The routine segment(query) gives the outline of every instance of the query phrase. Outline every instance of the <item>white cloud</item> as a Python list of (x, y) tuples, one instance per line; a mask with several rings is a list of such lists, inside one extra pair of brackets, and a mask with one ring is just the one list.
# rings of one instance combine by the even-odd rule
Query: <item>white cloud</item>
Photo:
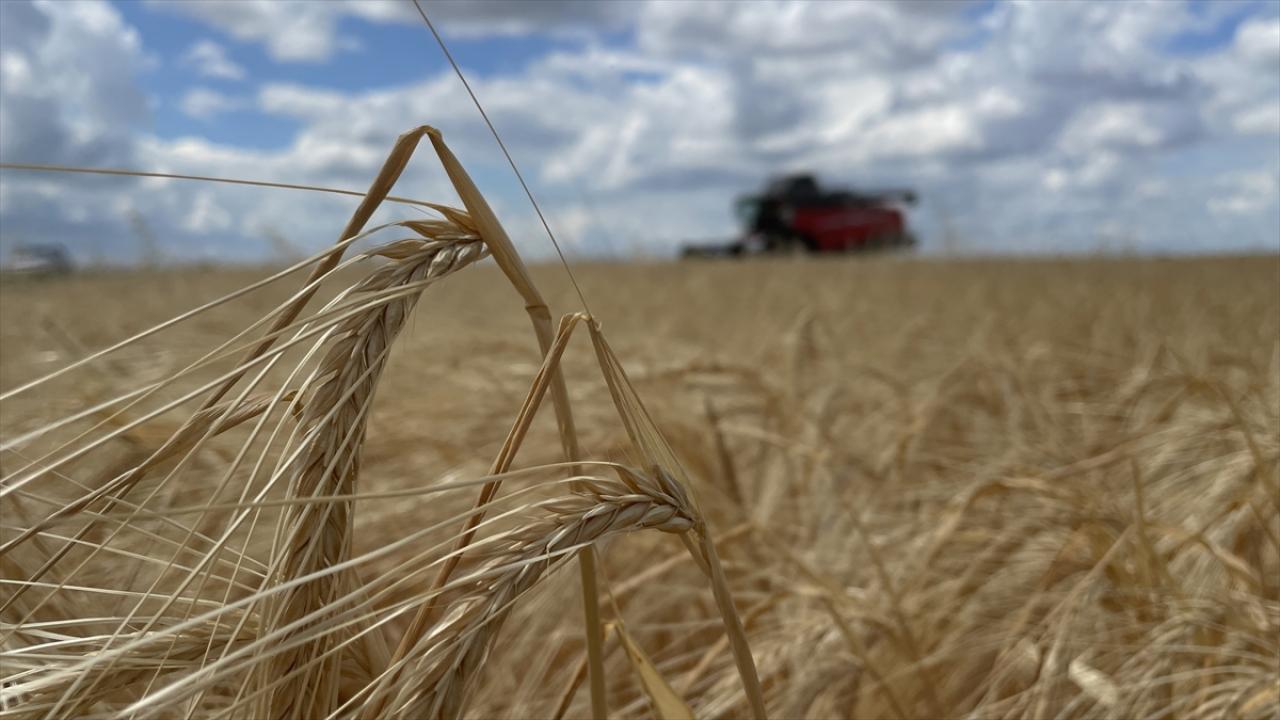
[(196, 87), (185, 92), (179, 104), (181, 111), (188, 116), (203, 121), (211, 120), (216, 115), (236, 110), (243, 106), (243, 102), (238, 99), (205, 87)]
[(1240, 54), (1256, 65), (1259, 70), (1273, 74), (1280, 73), (1280, 18), (1254, 18), (1241, 24), (1235, 38), (1235, 45)]
[(654, 2), (643, 4), (637, 32), (640, 46), (659, 55), (678, 56), (692, 55), (740, 58), (766, 57), (796, 53), (814, 55), (836, 52), (855, 55), (863, 63), (897, 67), (930, 60), (944, 41), (956, 35), (962, 26), (956, 21), (969, 3), (904, 3), (836, 2), (792, 3), (774, 0), (740, 3), (715, 0), (706, 2)]
[[(0, 3), (0, 143), (0, 161), (99, 166), (130, 166), (140, 131), (150, 116), (147, 99), (135, 82), (136, 75), (152, 67), (137, 31), (125, 24), (114, 8), (103, 3), (29, 2), (11, 0)], [(102, 211), (102, 183), (86, 177), (61, 177), (4, 171), (0, 175), (0, 244), (31, 241), (65, 241), (84, 255), (111, 231), (112, 219)], [(127, 179), (114, 185), (127, 191), (131, 184)]]
[(1275, 206), (1280, 198), (1280, 175), (1266, 172), (1245, 172), (1230, 175), (1220, 178), (1217, 183), (1222, 190), (1209, 200), (1209, 209), (1216, 214), (1242, 215), (1251, 215), (1268, 208)]
[[(273, 0), (238, 0), (234, 2), (221, 2), (214, 0), (152, 0), (151, 4), (195, 17), (242, 41), (260, 42), (265, 45), (273, 58), (284, 61), (320, 61), (329, 58), (338, 48), (336, 33), (338, 20), (343, 13), (342, 2), (277, 2)], [(361, 3), (355, 3), (351, 8), (358, 8)]]
[(1115, 153), (1102, 151), (1093, 153), (1078, 159), (1066, 159), (1058, 166), (1047, 171), (1043, 178), (1043, 183), (1047, 189), (1056, 192), (1074, 192), (1094, 190), (1105, 186), (1117, 179), (1117, 174), (1121, 168), (1121, 162)]
[[(1006, 251), (1091, 249), (1105, 230), (1148, 248), (1270, 247), (1276, 237), (1275, 179), (1280, 172), (1280, 70), (1267, 74), (1273, 19), (1247, 20), (1227, 47), (1194, 60), (1166, 53), (1167, 39), (1206, 22), (1181, 6), (1031, 2), (1000, 5), (975, 22), (964, 5), (841, 3), (666, 3), (430, 4), (427, 9), (453, 34), (587, 33), (518, 69), (472, 74), (471, 82), (551, 217), (580, 250), (621, 248), (665, 252), (682, 240), (732, 236), (730, 202), (736, 194), (757, 189), (770, 173), (806, 169), (843, 184), (915, 186), (924, 203), (915, 218), (928, 245), (940, 220), (984, 249)], [(136, 85), (147, 64), (139, 39), (107, 5), (81, 12), (0, 1), (3, 36), (0, 53), (0, 152), (6, 160), (62, 161), (364, 188), (398, 134), (419, 121), (439, 126), (523, 247), (535, 255), (547, 250), (536, 221), (455, 76), (442, 72), (407, 84), (354, 93), (267, 80), (251, 99), (193, 86), (179, 101), (181, 110), (213, 127), (232, 109), (286, 118), (300, 129), (282, 148), (254, 149), (199, 138), (200, 124), (181, 140), (163, 140), (146, 131), (146, 101)], [(268, 225), (312, 250), (331, 242), (351, 205), (339, 197), (169, 182), (162, 192), (130, 193), (130, 205), (176, 242), (223, 247), (228, 256), (265, 255)], [(407, 3), (247, 3), (170, 5), (244, 41), (261, 42), (277, 60), (320, 61), (342, 51), (344, 17), (379, 22), (419, 22)], [(118, 197), (130, 187), (79, 178), (76, 203), (66, 203), (66, 183), (6, 173), (0, 185), (0, 209), (7, 229), (42, 226), (75, 242), (111, 226), (128, 234)], [(455, 198), (425, 145), (395, 192), (447, 202)], [(589, 35), (591, 28), (615, 28), (631, 19), (635, 41)], [(91, 62), (70, 49), (97, 48)], [(72, 210), (89, 218), (84, 228), (73, 223)]]
[(194, 234), (206, 235), (231, 228), (233, 219), (229, 211), (221, 206), (212, 191), (206, 190), (195, 193), (194, 202), (186, 216), (182, 220), (182, 228)]
[[(421, 19), (413, 5), (405, 0), (320, 0), (309, 2), (282, 2), (278, 0), (148, 0), (151, 5), (194, 17), (240, 40), (262, 43), (275, 60), (290, 62), (321, 62), (332, 58), (337, 52), (360, 50), (359, 41), (340, 33), (342, 22), (349, 17), (376, 23), (398, 23), (421, 24)], [(592, 3), (570, 0), (531, 2), (527, 0), (440, 0), (424, 4), (433, 19), (453, 36), (526, 35), (538, 31), (580, 36), (603, 27), (619, 27), (622, 21), (634, 14), (635, 3), (607, 2)]]
[(293, 85), (270, 83), (263, 86), (259, 91), (258, 106), (267, 113), (285, 115), (308, 119), (317, 119), (330, 114), (335, 107), (344, 103), (348, 98), (337, 91), (324, 91)]
[(150, 61), (142, 49), (138, 32), (124, 23), (115, 9), (103, 3), (34, 2), (0, 1), (0, 131), (0, 157), (14, 162), (33, 161), (75, 164), (107, 164), (128, 155), (135, 131), (149, 115), (146, 98), (135, 82), (135, 74), (147, 68)]
[(1253, 18), (1240, 23), (1231, 46), (1225, 51), (1201, 63), (1193, 70), (1212, 91), (1204, 109), (1207, 121), (1221, 132), (1272, 136), (1280, 134), (1280, 18)]
[(230, 80), (240, 80), (244, 78), (246, 73), (243, 67), (231, 60), (223, 46), (210, 40), (206, 39), (194, 43), (183, 56), (183, 62), (194, 67), (201, 76)]
[(1188, 141), (1200, 132), (1198, 118), (1194, 106), (1178, 103), (1124, 100), (1096, 103), (1081, 110), (1068, 124), (1061, 137), (1061, 145), (1068, 153), (1081, 154), (1100, 149), (1129, 150), (1152, 149)]
[(1232, 119), (1232, 125), (1236, 131), (1242, 134), (1273, 135), (1280, 135), (1280, 101), (1272, 100), (1264, 100), (1251, 107), (1247, 107), (1238, 111)]
[[(481, 3), (470, 0), (437, 0), (422, 4), (435, 23), (450, 35), (460, 37), (522, 36), (537, 33), (566, 37), (590, 37), (601, 31), (626, 29), (633, 22), (643, 4), (632, 0), (614, 0), (606, 2), (583, 2), (579, 0), (487, 0)], [(391, 3), (380, 7), (375, 5), (360, 9), (366, 19), (397, 19), (411, 23), (422, 23), (416, 11), (410, 3)]]

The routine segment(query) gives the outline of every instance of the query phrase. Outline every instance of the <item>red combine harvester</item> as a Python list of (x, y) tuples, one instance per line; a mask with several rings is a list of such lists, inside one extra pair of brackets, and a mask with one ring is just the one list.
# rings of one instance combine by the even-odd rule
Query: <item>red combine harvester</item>
[(745, 227), (742, 238), (727, 244), (697, 245), (684, 246), (683, 257), (718, 257), (754, 254), (806, 252), (815, 253), (839, 253), (911, 247), (916, 241), (907, 228), (901, 206), (915, 203), (915, 194), (908, 190), (881, 191), (871, 193), (821, 189), (812, 175), (796, 175), (779, 178), (769, 183), (763, 195), (741, 197), (736, 204), (736, 210)]

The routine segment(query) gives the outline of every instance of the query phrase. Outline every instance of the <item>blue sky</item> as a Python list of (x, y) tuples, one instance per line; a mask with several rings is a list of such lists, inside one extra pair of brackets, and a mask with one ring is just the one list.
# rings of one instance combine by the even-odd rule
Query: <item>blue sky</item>
[[(1272, 2), (905, 2), (735, 3), (519, 1), (424, 2), (572, 252), (587, 255), (669, 255), (681, 241), (733, 235), (732, 199), (781, 171), (810, 170), (840, 185), (913, 185), (922, 198), (912, 217), (926, 252), (1037, 254), (1106, 251), (1150, 253), (1280, 251), (1280, 4)], [(439, 126), (530, 257), (545, 256), (550, 248), (497, 149), (411, 4), (397, 0), (178, 2), (168, 0), (0, 1), (0, 161), (119, 167), (365, 188), (398, 133), (422, 122)], [(127, 263), (140, 257), (139, 226), (153, 232), (168, 259), (262, 260), (286, 244), (314, 251), (331, 241), (353, 204), (342, 198), (163, 181), (59, 176), (7, 170), (0, 172), (0, 246), (57, 239), (81, 258)], [(455, 201), (433, 158), (424, 151), (396, 191), (425, 199)]]
[[(334, 32), (352, 46), (323, 59), (278, 61), (261, 42), (241, 41), (224, 33), (210, 32), (210, 26), (175, 9), (138, 0), (114, 3), (125, 22), (139, 30), (149, 50), (161, 60), (144, 78), (145, 88), (155, 96), (154, 131), (159, 137), (176, 138), (195, 132), (210, 140), (244, 147), (279, 148), (286, 146), (300, 127), (299, 122), (256, 111), (252, 105), (219, 114), (218, 122), (206, 122), (193, 127), (192, 117), (182, 111), (181, 98), (196, 84), (235, 96), (253, 90), (240, 79), (203, 74), (198, 63), (182, 61), (193, 47), (203, 43), (216, 42), (230, 61), (244, 70), (245, 77), (297, 84), (347, 93), (405, 86), (447, 69), (447, 62), (422, 23), (379, 23), (352, 16), (339, 16)], [(468, 73), (481, 77), (518, 71), (532, 60), (553, 51), (582, 46), (582, 41), (532, 34), (495, 37), (463, 37), (451, 42), (451, 51), (464, 60)]]

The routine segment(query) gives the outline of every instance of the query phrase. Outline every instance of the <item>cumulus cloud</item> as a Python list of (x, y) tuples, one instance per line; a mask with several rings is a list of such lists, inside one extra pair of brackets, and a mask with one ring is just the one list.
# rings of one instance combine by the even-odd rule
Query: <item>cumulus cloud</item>
[(1061, 146), (1067, 153), (1080, 154), (1099, 149), (1120, 150), (1149, 150), (1188, 142), (1195, 139), (1200, 131), (1198, 118), (1194, 111), (1179, 104), (1166, 102), (1141, 102), (1127, 100), (1095, 103), (1081, 110), (1064, 129), (1060, 142)]
[(229, 80), (242, 80), (245, 76), (245, 71), (243, 67), (231, 60), (223, 46), (210, 40), (206, 39), (198, 41), (192, 45), (182, 57), (183, 62), (195, 68), (201, 76)]
[(1237, 51), (1260, 71), (1274, 75), (1280, 72), (1280, 18), (1255, 18), (1241, 24), (1236, 35), (1235, 44)]
[(1268, 208), (1274, 208), (1280, 198), (1280, 175), (1262, 171), (1231, 174), (1218, 179), (1217, 184), (1220, 190), (1209, 202), (1209, 207), (1214, 213), (1236, 215), (1251, 215)]
[[(273, 0), (149, 0), (149, 4), (199, 19), (240, 40), (262, 43), (275, 60), (290, 62), (321, 62), (329, 59), (339, 51), (357, 49), (358, 43), (340, 33), (342, 24), (347, 18), (377, 23), (422, 23), (413, 4), (400, 0), (325, 0), (318, 2), (281, 2)], [(625, 2), (605, 2), (593, 3), (570, 0), (531, 2), (524, 0), (444, 0), (427, 4), (433, 19), (452, 34), (459, 36), (525, 35), (537, 32), (578, 35), (605, 29), (615, 29), (634, 14), (636, 4)]]
[[(641, 7), (641, 3), (625, 0), (606, 2), (582, 2), (578, 0), (549, 0), (531, 3), (526, 0), (489, 0), (482, 2), (467, 0), (440, 0), (423, 4), (436, 22), (453, 36), (520, 36), (538, 33), (566, 36), (594, 35), (602, 31), (624, 30), (636, 17)], [(397, 4), (388, 9), (387, 16), (395, 12), (412, 24), (422, 22), (412, 6)]]
[(333, 55), (340, 48), (336, 32), (338, 20), (344, 11), (356, 11), (364, 3), (355, 3), (340, 10), (333, 6), (346, 3), (316, 2), (299, 3), (268, 0), (239, 0), (235, 2), (220, 2), (216, 0), (151, 0), (150, 4), (194, 17), (211, 25), (239, 40), (264, 43), (273, 58), (285, 61), (322, 61)]
[[(1274, 16), (1247, 18), (1226, 45), (1194, 58), (1169, 52), (1170, 39), (1214, 24), (1186, 5), (1016, 2), (989, 7), (964, 3), (488, 3), (433, 3), (427, 7), (448, 35), (578, 34), (518, 68), (472, 75), (470, 81), (558, 227), (580, 251), (668, 252), (681, 240), (733, 235), (730, 200), (778, 171), (809, 170), (843, 184), (915, 186), (924, 201), (915, 219), (929, 247), (944, 227), (979, 251), (1090, 250), (1106, 234), (1151, 250), (1273, 247), (1277, 241), (1276, 177), (1280, 177), (1280, 73)], [(521, 243), (540, 255), (539, 227), (456, 78), (443, 71), (404, 85), (355, 92), (269, 81), (247, 97), (194, 86), (178, 99), (182, 111), (211, 125), (231, 109), (287, 119), (299, 128), (288, 144), (265, 151), (190, 136), (168, 141), (146, 131), (147, 102), (137, 85), (149, 62), (139, 40), (107, 4), (0, 3), (0, 155), (10, 161), (75, 162), (363, 188), (397, 136), (417, 121), (439, 126)], [(84, 192), (72, 206), (58, 201), (60, 184), (5, 173), (0, 184), (0, 213), (8, 230), (18, 217), (59, 217), (55, 230), (73, 237), (95, 221), (127, 232), (126, 213), (139, 211), (179, 244), (222, 247), (227, 256), (264, 256), (268, 227), (313, 250), (331, 241), (350, 204), (338, 198), (144, 181), (147, 193)], [(285, 4), (244, 0), (232, 3), (159, 3), (239, 40), (261, 43), (272, 57), (285, 62), (323, 62), (342, 50), (347, 19), (379, 23), (419, 22), (408, 3), (374, 2)], [(408, 170), (396, 192), (432, 199), (454, 200), (427, 148)], [(224, 52), (202, 51), (203, 60), (227, 59)], [(96, 48), (92, 61), (69, 50)]]
[(1241, 134), (1269, 135), (1280, 135), (1280, 103), (1268, 100), (1261, 100), (1255, 105), (1241, 109), (1232, 116), (1232, 127)]
[(1208, 119), (1220, 132), (1270, 136), (1280, 135), (1280, 17), (1251, 18), (1239, 24), (1232, 42), (1226, 51), (1207, 59), (1195, 69), (1196, 74), (1212, 91), (1205, 108)]
[[(34, 2), (17, 0), (0, 3), (0, 161), (90, 166), (130, 166), (135, 156), (137, 137), (150, 117), (147, 98), (134, 81), (137, 74), (146, 71), (154, 62), (144, 52), (139, 35), (108, 5), (97, 3)], [(107, 195), (100, 192), (101, 184), (80, 176), (57, 177), (0, 170), (0, 251), (14, 242), (64, 241), (82, 256), (109, 253), (103, 234), (112, 234)], [(126, 178), (114, 185), (125, 193), (134, 183)]]
[(188, 116), (203, 121), (208, 121), (216, 115), (236, 110), (244, 104), (238, 99), (205, 87), (196, 87), (185, 92), (179, 104), (181, 111)]
[(18, 0), (0, 3), (0, 131), (0, 157), (12, 162), (53, 162), (69, 164), (107, 164), (129, 156), (135, 133), (149, 116), (147, 100), (133, 78), (151, 62), (142, 49), (140, 36), (109, 5), (92, 3), (31, 2)]
[(794, 3), (766, 0), (744, 4), (719, 0), (705, 2), (677, 3), (656, 2), (643, 4), (638, 23), (638, 42), (643, 49), (661, 55), (761, 59), (793, 54), (820, 56), (833, 53), (852, 57), (867, 66), (901, 67), (926, 63), (934, 57), (942, 44), (965, 31), (958, 19), (972, 2), (934, 3)]

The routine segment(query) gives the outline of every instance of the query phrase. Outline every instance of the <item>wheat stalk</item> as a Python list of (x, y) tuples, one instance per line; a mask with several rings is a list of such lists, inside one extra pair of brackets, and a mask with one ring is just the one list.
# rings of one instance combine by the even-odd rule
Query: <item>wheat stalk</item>
[[(298, 498), (354, 493), (369, 404), (387, 359), (387, 351), (402, 328), (418, 297), (417, 292), (380, 302), (336, 325), (299, 415), (303, 448), (291, 465), (288, 497)], [(381, 293), (406, 286), (420, 289), (482, 258), (485, 249), (478, 238), (450, 222), (416, 224), (424, 239), (403, 240), (377, 248), (369, 254), (392, 259), (353, 288), (354, 293)], [(346, 561), (350, 556), (353, 519), (350, 501), (292, 506), (282, 514), (278, 534), (282, 539), (267, 587)], [(326, 651), (339, 640), (328, 634), (320, 634), (313, 642), (278, 656), (263, 666), (259, 681), (265, 685), (303, 665), (309, 668), (265, 695), (260, 716), (276, 718), (323, 716), (336, 704), (338, 685), (338, 660)], [(287, 591), (267, 604), (265, 632), (316, 613), (342, 595), (350, 575), (330, 575)], [(304, 626), (293, 631), (290, 636), (307, 632)]]
[[(567, 316), (553, 334), (548, 308), (494, 214), (439, 134), (423, 126), (403, 135), (336, 246), (308, 262), (316, 264), (301, 290), (234, 339), (269, 321), (271, 325), (234, 369), (179, 399), (181, 403), (217, 386), (182, 431), (155, 455), (164, 458), (185, 452), (188, 459), (210, 435), (261, 414), (197, 522), (203, 522), (264, 427), (269, 402), (290, 401), (295, 425), (281, 419), (268, 434), (236, 504), (240, 508), (197, 564), (158, 561), (145, 593), (119, 592), (132, 609), (102, 619), (119, 622), (111, 633), (72, 641), (93, 648), (93, 658), (76, 661), (4, 695), (49, 716), (122, 706), (124, 715), (163, 713), (166, 707), (248, 709), (258, 718), (396, 714), (453, 717), (461, 712), (498, 629), (515, 602), (561, 559), (580, 554), (593, 711), (605, 715), (600, 626), (592, 547), (606, 536), (647, 528), (681, 533), (694, 528), (702, 546), (686, 541), (703, 570), (709, 570), (721, 613), (734, 614), (723, 575), (693, 502), (674, 478), (684, 476), (638, 399), (614, 384), (627, 384), (615, 357), (600, 360), (620, 415), (651, 478), (625, 470), (617, 482), (578, 479), (578, 495), (543, 507), (550, 514), (519, 530), (469, 546), (545, 394), (550, 394), (571, 475), (581, 459), (559, 360), (574, 326), (585, 319), (597, 344), (603, 340), (590, 314)], [(389, 576), (380, 575), (364, 587), (355, 568), (368, 558), (352, 558), (353, 507), (368, 413), (392, 345), (424, 287), (490, 252), (524, 301), (544, 356), (543, 366), (462, 532), (450, 539), (455, 550), (420, 568), (440, 567), (436, 582), (419, 600), (389, 604)], [(389, 190), (421, 136), (427, 134), (468, 211), (431, 204), (445, 219), (394, 223), (421, 236), (380, 246), (352, 262), (377, 256), (390, 261), (311, 316), (298, 320), (303, 305), (344, 266), (339, 259)], [(209, 561), (231, 549), (237, 569), (244, 554), (229, 545), (235, 532), (253, 539), (258, 519), (281, 484), (286, 486), (268, 560), (244, 599), (208, 597)], [(285, 351), (305, 341), (312, 346), (281, 385), (292, 388), (294, 376), (307, 376), (299, 389), (240, 405)], [(85, 456), (121, 431), (87, 441), (84, 433), (57, 450), (59, 465)], [(222, 356), (230, 341), (169, 379), (124, 397), (141, 399)], [(416, 610), (394, 654), (384, 644), (383, 625)], [(231, 409), (212, 404), (251, 370), (256, 373)], [(464, 556), (489, 558), (484, 567), (450, 583), (449, 575)], [(31, 460), (9, 492), (42, 478), (43, 461)], [(147, 514), (158, 488), (131, 511), (120, 530)], [(256, 488), (260, 470), (273, 450), (283, 450), (275, 470)], [(196, 540), (196, 530), (178, 526), (183, 552)], [(211, 620), (210, 632), (194, 640), (183, 632)], [(200, 615), (190, 615), (205, 603), (235, 612)], [(37, 538), (42, 529), (32, 525), (10, 548)], [(750, 683), (754, 712), (763, 717), (757, 682)], [(437, 606), (440, 596), (463, 588), (463, 597)], [(31, 434), (33, 438), (74, 421), (65, 419)], [(739, 654), (741, 626), (727, 624)], [(87, 568), (99, 547), (70, 572), (72, 576)], [(59, 599), (69, 576), (42, 603)], [(269, 348), (287, 332), (294, 335), (279, 348)], [(175, 670), (184, 676), (170, 683), (161, 679)], [(63, 643), (57, 640), (39, 649), (44, 654)], [(182, 597), (190, 601), (185, 611), (174, 607)], [(447, 613), (436, 622), (433, 606)]]
[(547, 570), (580, 549), (615, 535), (646, 529), (682, 534), (698, 525), (698, 516), (684, 490), (661, 471), (647, 477), (634, 472), (620, 471), (621, 480), (593, 480), (585, 482), (585, 488), (567, 497), (539, 505), (548, 515), (485, 543), (488, 560), (467, 579), (474, 589), (452, 603), (450, 612), (413, 648), (394, 685), (398, 692), (389, 706), (398, 716), (418, 718), (460, 718), (467, 698), (497, 634), (515, 602), (543, 578)]

